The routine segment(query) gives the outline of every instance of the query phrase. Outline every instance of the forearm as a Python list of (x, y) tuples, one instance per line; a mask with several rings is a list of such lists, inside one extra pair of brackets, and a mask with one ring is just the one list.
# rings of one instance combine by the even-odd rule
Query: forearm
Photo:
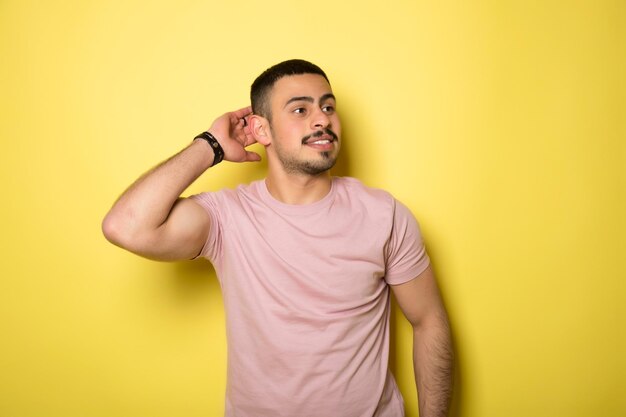
[(131, 239), (135, 236), (143, 235), (157, 229), (164, 223), (177, 200), (182, 192), (206, 170), (210, 167), (213, 161), (213, 153), (208, 144), (202, 140), (197, 140), (177, 154), (162, 163), (145, 174), (132, 184), (118, 199), (105, 217), (103, 224), (103, 229), (107, 238), (124, 247), (122, 241)]
[(454, 357), (448, 321), (444, 313), (443, 313), (437, 317), (432, 318), (429, 322), (424, 322), (418, 327), (414, 328), (414, 369), (419, 401), (419, 417), (446, 417), (448, 413), (452, 393), (453, 379)]

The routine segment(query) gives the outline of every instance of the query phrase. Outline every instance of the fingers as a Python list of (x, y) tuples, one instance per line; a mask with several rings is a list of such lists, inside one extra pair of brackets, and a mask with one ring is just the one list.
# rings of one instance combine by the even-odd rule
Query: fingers
[(225, 152), (225, 159), (234, 162), (261, 161), (261, 156), (255, 152), (247, 151), (246, 147), (256, 143), (255, 139), (247, 119), (252, 113), (252, 108), (248, 106), (243, 108), (230, 112), (224, 114), (214, 121), (210, 129), (222, 146)]
[(245, 119), (243, 118), (233, 120), (233, 124), (231, 130), (231, 134), (234, 139), (246, 146), (250, 144), (255, 142), (253, 138), (252, 132), (250, 127)]
[(230, 113), (233, 113), (235, 115), (237, 119), (243, 119), (248, 116), (252, 114), (252, 110), (251, 106), (248, 106), (232, 112)]
[(246, 151), (246, 160), (252, 162), (257, 161), (261, 161), (261, 157), (258, 153), (250, 151)]
[(252, 114), (252, 110), (250, 106), (231, 112), (225, 114), (228, 118), (231, 128), (237, 131), (240, 130), (244, 131), (246, 136), (250, 134), (250, 127), (248, 126), (248, 122), (246, 118)]

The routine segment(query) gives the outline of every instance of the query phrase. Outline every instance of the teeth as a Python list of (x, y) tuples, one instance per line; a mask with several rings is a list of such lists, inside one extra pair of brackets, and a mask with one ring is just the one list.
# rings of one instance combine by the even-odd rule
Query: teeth
[(331, 142), (328, 140), (317, 140), (319, 141), (314, 141), (313, 144), (326, 144)]

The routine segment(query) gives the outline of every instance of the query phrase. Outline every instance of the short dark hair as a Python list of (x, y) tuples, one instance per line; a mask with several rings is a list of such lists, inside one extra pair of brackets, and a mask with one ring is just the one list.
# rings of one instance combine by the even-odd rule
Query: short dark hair
[(275, 83), (280, 79), (286, 76), (306, 74), (317, 74), (322, 76), (330, 83), (327, 76), (321, 68), (310, 62), (300, 59), (291, 59), (277, 64), (267, 69), (260, 75), (256, 78), (251, 87), (250, 97), (253, 113), (264, 117), (271, 121), (271, 110), (269, 104), (269, 99), (270, 93)]

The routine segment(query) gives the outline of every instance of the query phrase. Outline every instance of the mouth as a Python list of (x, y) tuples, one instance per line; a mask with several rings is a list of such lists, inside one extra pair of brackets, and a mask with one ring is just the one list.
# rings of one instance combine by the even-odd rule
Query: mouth
[(316, 132), (303, 138), (302, 140), (302, 144), (318, 148), (328, 148), (332, 147), (332, 144), (338, 140), (337, 135), (329, 129), (324, 129), (326, 130)]
[(314, 140), (310, 140), (305, 143), (305, 144), (310, 145), (324, 145), (332, 143), (335, 139), (331, 137), (329, 138), (322, 138)]

